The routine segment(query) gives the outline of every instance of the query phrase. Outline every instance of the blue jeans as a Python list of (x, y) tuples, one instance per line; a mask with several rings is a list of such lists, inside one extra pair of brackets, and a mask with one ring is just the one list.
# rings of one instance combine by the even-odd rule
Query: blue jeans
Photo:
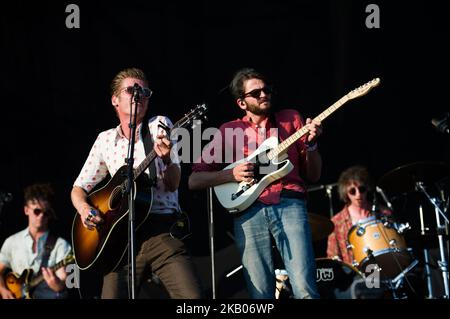
[(234, 224), (236, 243), (241, 256), (247, 288), (251, 298), (260, 299), (273, 299), (275, 295), (275, 289), (276, 285), (271, 238), (270, 234), (272, 234), (285, 266), (288, 273), (293, 292), (295, 298), (319, 298), (316, 285), (316, 274), (314, 254), (305, 201), (298, 199), (282, 198), (279, 204), (269, 206), (257, 201), (241, 216), (235, 217)]

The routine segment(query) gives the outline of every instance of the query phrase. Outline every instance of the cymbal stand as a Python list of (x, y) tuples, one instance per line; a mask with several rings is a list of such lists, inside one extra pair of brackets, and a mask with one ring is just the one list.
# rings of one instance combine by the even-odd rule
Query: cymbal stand
[(328, 198), (329, 203), (329, 207), (330, 211), (329, 210), (330, 216), (331, 219), (334, 215), (333, 206), (332, 195), (332, 191), (333, 187), (337, 184), (329, 184), (325, 186), (326, 194)]
[(446, 258), (445, 249), (444, 239), (443, 237), (445, 230), (445, 226), (441, 224), (440, 215), (439, 216), (439, 212), (436, 208), (435, 215), (436, 213), (436, 218), (438, 234), (439, 245), (440, 255), (440, 259), (438, 262), (438, 264), (443, 276), (444, 288), (445, 293), (443, 297), (445, 299), (449, 299), (449, 278), (448, 263)]
[(417, 182), (416, 185), (416, 189), (422, 192), (426, 195), (427, 198), (435, 208), (439, 214), (443, 217), (446, 222), (449, 223), (449, 220), (445, 215), (440, 206), (440, 200), (431, 197), (428, 193), (423, 185), (423, 182)]
[(440, 259), (438, 262), (439, 267), (442, 273), (444, 286), (444, 295), (441, 297), (448, 300), (450, 295), (449, 282), (449, 277), (448, 264), (445, 252), (444, 238), (443, 237), (445, 229), (445, 225), (441, 224), (440, 216), (443, 216), (444, 220), (448, 223), (448, 219), (443, 212), (440, 206), (442, 202), (436, 198), (432, 198), (426, 191), (424, 187), (422, 182), (416, 182), (416, 188), (423, 192), (435, 208), (435, 214), (437, 227), (438, 239), (439, 241)]
[[(429, 252), (427, 248), (423, 248), (424, 257), (425, 273), (426, 277), (428, 294), (428, 299), (432, 299), (436, 297), (433, 294), (433, 289), (431, 277), (430, 263), (429, 256)], [(423, 216), (423, 209), (421, 205), (420, 204), (419, 208), (421, 231), (421, 235), (425, 237), (427, 227), (425, 228)]]
[(333, 204), (332, 198), (333, 200), (332, 192), (333, 188), (337, 186), (337, 183), (330, 183), (332, 184), (321, 185), (310, 187), (308, 188), (308, 192), (311, 192), (319, 190), (325, 189), (329, 204), (329, 208), (330, 218), (334, 217)]

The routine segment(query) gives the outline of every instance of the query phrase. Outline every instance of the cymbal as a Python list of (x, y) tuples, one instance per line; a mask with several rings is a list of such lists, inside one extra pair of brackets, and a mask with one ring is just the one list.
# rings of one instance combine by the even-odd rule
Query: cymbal
[(328, 235), (332, 233), (334, 229), (334, 225), (332, 221), (329, 219), (323, 216), (317, 214), (309, 213), (308, 214), (308, 218), (311, 228), (312, 235), (313, 241), (315, 241), (327, 238)]
[(423, 182), (427, 186), (437, 182), (447, 175), (448, 177), (448, 165), (442, 162), (417, 162), (398, 167), (382, 176), (378, 183), (379, 187), (390, 192), (411, 192), (415, 190), (416, 186), (416, 182)]

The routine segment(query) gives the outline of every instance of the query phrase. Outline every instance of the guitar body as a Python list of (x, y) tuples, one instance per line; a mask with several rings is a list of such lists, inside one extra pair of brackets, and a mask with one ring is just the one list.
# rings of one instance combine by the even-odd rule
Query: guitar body
[(233, 163), (224, 168), (224, 170), (231, 169), (244, 162), (248, 162), (255, 163), (255, 183), (241, 182), (231, 182), (219, 185), (214, 187), (214, 191), (221, 205), (231, 213), (236, 213), (241, 212), (249, 207), (259, 196), (266, 187), (273, 182), (287, 175), (293, 168), (292, 163), (286, 159), (287, 155), (281, 156), (270, 161), (267, 159), (266, 154), (278, 146), (278, 139), (275, 137), (270, 137), (263, 142), (250, 156), (239, 161)]
[[(99, 190), (94, 191), (88, 195), (88, 201), (100, 214), (105, 222), (93, 230), (89, 230), (83, 226), (83, 222), (77, 212), (72, 225), (72, 237), (73, 249), (76, 263), (81, 270), (91, 269), (107, 273), (113, 271), (119, 264), (127, 251), (128, 239), (128, 223), (129, 213), (128, 196), (122, 192), (127, 176), (127, 165), (121, 167), (107, 184)], [(143, 174), (135, 180), (135, 230), (137, 231), (149, 216), (152, 202), (152, 194), (151, 187), (145, 174)]]
[(6, 286), (14, 295), (16, 299), (31, 299), (31, 294), (30, 289), (28, 285), (33, 275), (33, 269), (25, 269), (20, 276), (12, 271), (6, 275)]

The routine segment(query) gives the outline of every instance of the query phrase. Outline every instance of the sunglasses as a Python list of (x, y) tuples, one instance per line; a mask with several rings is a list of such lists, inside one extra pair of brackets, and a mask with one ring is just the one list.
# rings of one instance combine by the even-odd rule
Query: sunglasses
[(352, 187), (352, 188), (348, 190), (348, 194), (352, 195), (352, 196), (356, 194), (356, 192), (357, 188), (360, 194), (367, 192), (365, 191), (367, 191), (367, 187), (365, 186), (361, 186), (357, 187)]
[(35, 208), (33, 210), (34, 215), (37, 216), (41, 214), (42, 213), (46, 216), (52, 215), (52, 211), (53, 212), (51, 209), (43, 210), (45, 209)]
[(259, 98), (261, 94), (261, 92), (264, 92), (266, 95), (271, 94), (272, 94), (273, 91), (272, 88), (266, 86), (266, 87), (261, 88), (259, 89), (255, 89), (247, 93), (244, 93), (242, 97), (244, 98), (250, 96), (254, 98)]
[[(148, 99), (149, 98), (150, 98), (153, 92), (151, 89), (144, 87), (139, 87), (139, 90), (143, 97)], [(122, 89), (120, 92), (126, 91), (127, 93), (127, 94), (131, 95), (134, 94), (135, 89), (134, 86), (129, 86), (127, 87)]]

